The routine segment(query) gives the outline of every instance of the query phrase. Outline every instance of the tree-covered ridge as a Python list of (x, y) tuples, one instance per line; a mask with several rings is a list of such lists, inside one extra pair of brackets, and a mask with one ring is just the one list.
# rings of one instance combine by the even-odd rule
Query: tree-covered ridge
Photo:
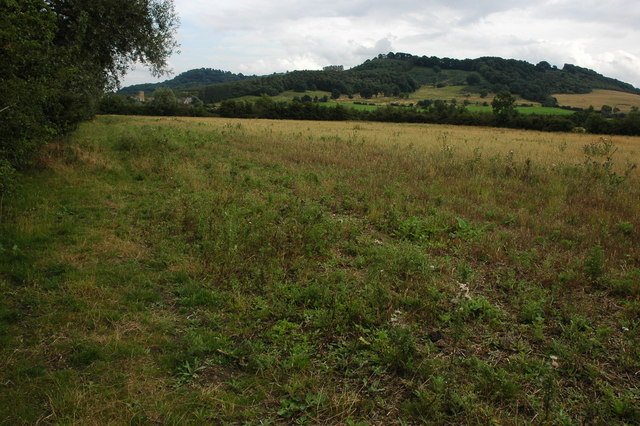
[(302, 92), (309, 90), (320, 90), (338, 93), (338, 95), (359, 93), (363, 98), (369, 98), (379, 93), (389, 96), (397, 96), (403, 93), (413, 92), (419, 87), (419, 83), (408, 73), (384, 69), (372, 70), (355, 71), (351, 70), (342, 72), (332, 71), (296, 71), (284, 74), (279, 74), (254, 78), (236, 82), (213, 85), (202, 88), (199, 93), (199, 97), (205, 102), (217, 102), (227, 99), (241, 96), (266, 94), (270, 96), (274, 96), (284, 91), (291, 90)]
[(242, 73), (236, 74), (230, 72), (217, 69), (207, 68), (199, 68), (190, 70), (182, 73), (171, 79), (157, 83), (146, 83), (128, 86), (122, 89), (117, 93), (124, 94), (135, 94), (140, 91), (151, 92), (160, 87), (167, 87), (173, 90), (184, 90), (213, 84), (243, 80), (252, 77), (243, 75)]
[(627, 83), (601, 75), (592, 70), (569, 64), (560, 69), (544, 61), (534, 65), (525, 61), (495, 57), (485, 57), (474, 59), (459, 59), (418, 56), (402, 53), (388, 53), (366, 61), (360, 65), (342, 72), (330, 71), (296, 71), (288, 73), (252, 78), (237, 82), (229, 82), (207, 86), (200, 89), (199, 96), (204, 102), (216, 102), (235, 97), (266, 94), (272, 96), (287, 90), (303, 91), (308, 90), (323, 90), (341, 94), (359, 94), (367, 99), (378, 94), (394, 96), (412, 92), (422, 85), (467, 85), (469, 91), (476, 92), (488, 91), (496, 93), (505, 90), (529, 100), (553, 105), (552, 94), (565, 93), (569, 94), (588, 93), (595, 89), (605, 89), (640, 94), (640, 90)]
[(496, 92), (507, 89), (512, 93), (521, 95), (526, 99), (543, 102), (546, 96), (556, 93), (588, 93), (595, 89), (614, 90), (631, 93), (640, 94), (640, 90), (629, 84), (612, 78), (606, 77), (592, 70), (567, 63), (561, 70), (545, 61), (534, 65), (525, 61), (512, 59), (505, 59), (498, 57), (483, 57), (476, 59), (459, 59), (418, 56), (402, 53), (389, 53), (368, 61), (352, 70), (391, 69), (413, 71), (417, 68), (428, 68), (439, 72), (447, 70), (456, 70), (480, 74), (481, 80), (471, 85), (481, 85)]

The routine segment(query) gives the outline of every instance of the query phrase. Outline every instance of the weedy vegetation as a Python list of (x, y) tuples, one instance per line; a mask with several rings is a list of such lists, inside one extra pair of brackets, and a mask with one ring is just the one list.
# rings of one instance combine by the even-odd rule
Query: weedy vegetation
[(638, 424), (640, 420), (640, 183), (635, 165), (640, 158), (639, 138), (601, 139), (597, 136), (427, 125), (215, 119), (103, 117), (82, 125), (73, 135), (43, 148), (37, 169), (19, 175), (21, 185), (2, 201), (0, 242), (0, 423), (146, 423), (507, 424)]

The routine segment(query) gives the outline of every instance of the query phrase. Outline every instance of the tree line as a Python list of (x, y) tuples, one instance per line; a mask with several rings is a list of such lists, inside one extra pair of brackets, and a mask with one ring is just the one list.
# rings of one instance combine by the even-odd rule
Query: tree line
[(297, 97), (292, 101), (277, 101), (264, 94), (256, 101), (242, 100), (224, 100), (218, 106), (199, 103), (188, 105), (177, 103), (172, 91), (166, 88), (155, 91), (153, 101), (143, 104), (119, 95), (107, 95), (100, 101), (100, 112), (107, 114), (144, 115), (218, 116), (233, 118), (253, 118), (334, 121), (368, 121), (422, 123), (501, 127), (556, 132), (580, 131), (603, 134), (640, 135), (640, 112), (636, 111), (626, 114), (610, 115), (592, 108), (576, 112), (569, 116), (526, 114), (519, 114), (515, 107), (515, 97), (505, 90), (493, 98), (491, 112), (477, 112), (468, 110), (465, 105), (454, 105), (440, 100), (424, 102), (418, 102), (416, 106), (390, 105), (369, 110), (360, 110), (349, 106), (328, 104), (328, 98), (314, 100), (308, 95)]

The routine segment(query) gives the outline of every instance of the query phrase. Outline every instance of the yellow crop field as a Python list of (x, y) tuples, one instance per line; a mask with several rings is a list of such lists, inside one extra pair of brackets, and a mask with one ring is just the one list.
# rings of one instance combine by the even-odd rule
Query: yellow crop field
[(552, 95), (558, 100), (559, 105), (564, 106), (568, 106), (582, 108), (588, 108), (592, 105), (595, 109), (599, 109), (604, 105), (608, 105), (614, 108), (618, 108), (621, 112), (626, 112), (630, 111), (632, 107), (640, 107), (640, 95), (616, 91), (606, 90), (595, 90), (591, 93), (587, 94), (556, 94)]

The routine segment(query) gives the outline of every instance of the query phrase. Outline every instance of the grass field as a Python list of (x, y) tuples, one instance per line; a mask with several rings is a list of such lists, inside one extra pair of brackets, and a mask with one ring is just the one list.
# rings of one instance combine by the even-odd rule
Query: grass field
[(583, 108), (588, 108), (592, 105), (597, 111), (604, 105), (608, 105), (613, 108), (617, 108), (624, 112), (629, 112), (632, 107), (640, 107), (640, 95), (608, 90), (594, 90), (593, 93), (576, 95), (560, 94), (552, 95), (558, 99), (559, 104), (569, 106)]
[(475, 104), (476, 103), (482, 104), (483, 102), (487, 102), (490, 104), (493, 98), (493, 94), (491, 94), (485, 98), (481, 98), (478, 93), (468, 93), (463, 91), (467, 86), (448, 86), (440, 88), (436, 88), (429, 85), (424, 85), (415, 92), (409, 95), (409, 99), (414, 102), (427, 99), (432, 100), (440, 100), (449, 101), (455, 98), (460, 105), (466, 100)]
[(248, 423), (397, 424), (638, 424), (640, 420), (640, 178), (634, 166), (640, 159), (640, 139), (448, 126), (369, 123), (127, 117), (104, 116), (84, 125), (68, 139), (46, 146), (35, 169), (22, 174), (20, 188), (1, 204), (0, 230), (0, 424)]

